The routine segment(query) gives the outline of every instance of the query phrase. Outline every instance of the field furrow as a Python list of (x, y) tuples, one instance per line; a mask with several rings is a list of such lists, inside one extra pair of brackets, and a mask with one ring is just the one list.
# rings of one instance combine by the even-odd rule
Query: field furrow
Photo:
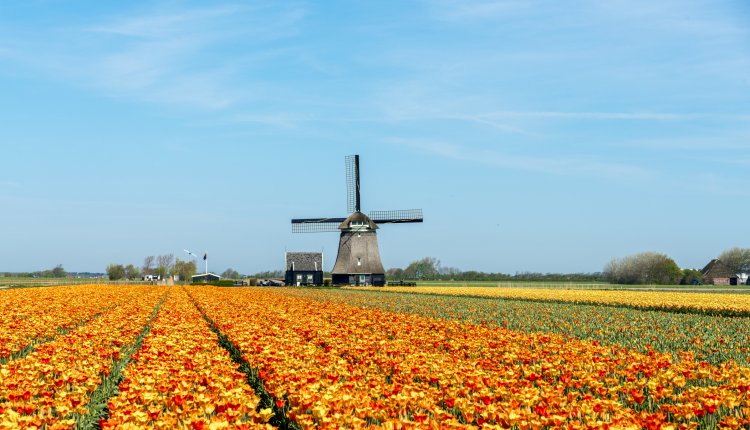
[[(750, 428), (750, 372), (742, 339), (747, 339), (748, 318), (695, 310), (687, 313), (638, 309), (652, 297), (620, 307), (532, 299), (514, 300), (343, 290), (315, 290), (276, 288), (163, 287), (157, 286), (98, 286), (92, 290), (48, 289), (64, 296), (76, 290), (76, 310), (57, 319), (63, 329), (36, 339), (34, 347), (0, 365), (0, 428), (175, 428), (198, 429), (243, 428), (470, 428), (579, 428), (675, 429)], [(6, 311), (13, 312), (11, 303), (34, 290), (23, 290), (4, 302)], [(82, 325), (64, 320), (94, 312)], [(60, 305), (49, 303), (39, 307), (58, 313)], [(19, 314), (32, 317), (29, 310), (18, 308)], [(16, 330), (8, 325), (4, 332), (13, 336)]]
[(569, 426), (581, 428), (610, 425), (635, 428), (680, 425), (690, 427), (723, 425), (733, 428), (750, 425), (749, 369), (730, 362), (715, 366), (686, 354), (678, 359), (652, 350), (644, 353), (546, 333), (530, 334), (476, 324), (294, 298), (274, 289), (190, 289), (191, 293), (223, 332), (238, 345), (248, 363), (258, 368), (268, 390), (277, 398), (287, 402), (288, 415), (305, 428), (359, 427), (369, 425), (406, 428), (418, 426), (461, 427), (506, 427), (535, 428)]
[(74, 327), (89, 320), (96, 315), (121, 303), (123, 299), (118, 290), (106, 285), (86, 285), (49, 288), (15, 289), (0, 291), (0, 363), (5, 363), (23, 351), (29, 351), (34, 345), (48, 341)]
[(726, 315), (750, 316), (750, 294), (725, 294), (690, 292), (640, 291), (573, 289), (485, 287), (441, 287), (437, 286), (425, 287), (407, 287), (389, 286), (387, 287), (347, 287), (356, 290), (364, 290), (422, 294), (520, 299), (531, 300), (624, 306), (643, 309), (651, 309)]
[[(0, 427), (11, 428), (70, 428), (76, 424), (76, 419), (87, 414), (90, 398), (111, 371), (114, 364), (120, 361), (122, 352), (130, 345), (143, 330), (166, 290), (152, 287), (111, 287), (120, 297), (120, 305), (86, 324), (41, 345), (27, 356), (0, 366)], [(106, 295), (89, 297), (93, 301), (105, 305)]]
[(310, 300), (349, 304), (353, 306), (380, 309), (401, 313), (414, 313), (433, 318), (465, 321), (510, 329), (527, 333), (540, 332), (551, 332), (584, 340), (598, 341), (605, 344), (646, 352), (651, 349), (670, 354), (676, 359), (688, 352), (693, 354), (696, 359), (716, 364), (732, 360), (744, 366), (750, 365), (750, 318), (745, 317), (710, 315), (698, 313), (678, 313), (660, 310), (643, 310), (626, 307), (614, 307), (564, 302), (544, 302), (499, 298), (397, 293), (377, 291), (361, 291), (334, 289), (320, 290), (287, 288), (283, 290), (284, 294)]
[(100, 423), (102, 428), (135, 428), (150, 427), (167, 429), (178, 428), (204, 429), (229, 428), (247, 429), (254, 428), (274, 428), (266, 424), (272, 414), (271, 410), (258, 409), (260, 400), (251, 387), (244, 383), (244, 377), (226, 351), (217, 344), (217, 338), (183, 289), (174, 287), (163, 304), (139, 350), (131, 356), (132, 361), (123, 373), (125, 378), (119, 385), (119, 393), (108, 402), (109, 418)]

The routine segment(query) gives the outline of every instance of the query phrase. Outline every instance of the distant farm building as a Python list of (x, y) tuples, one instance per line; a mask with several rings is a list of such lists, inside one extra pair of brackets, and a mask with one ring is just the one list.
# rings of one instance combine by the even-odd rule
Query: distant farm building
[(732, 272), (728, 266), (718, 259), (713, 259), (703, 268), (702, 273), (704, 279), (704, 283), (710, 285), (718, 285), (725, 286), (738, 284), (738, 275)]
[(323, 285), (323, 257), (322, 253), (314, 252), (287, 252), (285, 259), (285, 281), (286, 285), (304, 286), (318, 286)]
[(213, 273), (209, 272), (210, 273), (206, 273), (194, 275), (191, 278), (192, 283), (205, 283), (217, 281), (221, 279), (221, 276), (217, 275)]

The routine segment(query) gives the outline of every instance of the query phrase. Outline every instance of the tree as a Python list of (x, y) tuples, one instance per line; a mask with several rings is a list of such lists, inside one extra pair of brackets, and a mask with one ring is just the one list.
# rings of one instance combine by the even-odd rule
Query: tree
[(673, 285), (678, 284), (682, 276), (682, 272), (678, 265), (670, 258), (666, 255), (652, 252), (646, 252), (619, 259), (614, 259), (607, 264), (604, 269), (604, 275), (607, 280), (612, 283), (627, 284), (650, 284)]
[(61, 264), (59, 264), (54, 268), (51, 270), (52, 277), (58, 278), (62, 278), (67, 276), (65, 275), (67, 275), (65, 270)]
[(263, 271), (256, 273), (256, 274), (252, 276), (259, 279), (264, 279), (283, 278), (285, 274), (284, 271), (280, 270), (276, 270), (272, 271), (268, 270), (267, 271)]
[(111, 264), (107, 266), (106, 271), (110, 280), (117, 280), (122, 279), (125, 275), (125, 269), (122, 265), (118, 264)]
[(155, 261), (155, 257), (153, 256), (148, 256), (144, 258), (143, 269), (143, 274), (146, 275), (151, 275), (153, 270)]
[(174, 255), (172, 254), (167, 254), (163, 255), (159, 255), (157, 258), (157, 263), (156, 274), (163, 279), (169, 274), (173, 267)]
[(440, 262), (436, 258), (430, 257), (426, 257), (411, 263), (404, 269), (404, 278), (409, 279), (423, 279), (427, 280), (436, 278), (440, 271)]
[(683, 275), (682, 271), (673, 259), (663, 254), (652, 254), (654, 255), (649, 255), (646, 261), (646, 272), (645, 279), (647, 284), (670, 285), (674, 285), (678, 284)]
[(701, 271), (696, 269), (683, 269), (683, 275), (680, 281), (680, 285), (693, 285), (702, 284), (704, 281)]
[(141, 274), (140, 275), (140, 270), (132, 264), (128, 264), (124, 269), (124, 277), (127, 279), (131, 280), (135, 279), (140, 278)]
[(240, 275), (237, 271), (231, 268), (227, 268), (221, 275), (221, 277), (231, 279), (239, 279)]
[(171, 269), (174, 261), (174, 255), (172, 254), (166, 254), (164, 255), (159, 255), (157, 258), (157, 262), (158, 266), (162, 266), (169, 270)]
[(172, 274), (179, 276), (179, 280), (189, 280), (196, 272), (196, 265), (195, 261), (184, 261), (177, 258), (175, 262), (172, 270)]
[(444, 277), (452, 278), (457, 275), (461, 273), (460, 269), (459, 269), (455, 267), (440, 267), (439, 269), (439, 273), (440, 275), (444, 275)]
[(722, 252), (718, 258), (733, 274), (750, 273), (750, 248), (743, 248), (735, 247)]
[(404, 278), (404, 270), (400, 268), (392, 268), (387, 270), (386, 275), (388, 278), (393, 279), (403, 280)]

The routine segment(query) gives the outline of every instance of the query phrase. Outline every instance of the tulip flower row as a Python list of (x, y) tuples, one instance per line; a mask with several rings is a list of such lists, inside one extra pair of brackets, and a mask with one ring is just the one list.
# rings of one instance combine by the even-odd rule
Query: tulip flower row
[(249, 385), (244, 382), (244, 374), (239, 371), (227, 352), (217, 344), (217, 339), (205, 320), (183, 289), (175, 287), (170, 291), (139, 350), (131, 356), (131, 362), (123, 373), (125, 377), (119, 386), (119, 393), (108, 402), (109, 419), (100, 421), (101, 428), (137, 428), (148, 427), (168, 429), (179, 428), (201, 429), (236, 428), (240, 429), (259, 428), (274, 428), (267, 424), (273, 413), (271, 409), (261, 409), (257, 411), (260, 400)]
[(677, 310), (747, 316), (750, 312), (750, 301), (746, 294), (727, 294), (688, 292), (605, 290), (571, 289), (487, 287), (455, 287), (451, 286), (441, 287), (405, 287), (390, 286), (386, 287), (347, 287), (353, 289), (428, 294), (481, 297), (508, 298), (518, 299), (616, 305), (647, 309), (656, 309)]
[(348, 304), (359, 307), (376, 308), (395, 312), (418, 313), (424, 316), (445, 319), (455, 319), (503, 327), (522, 332), (550, 332), (625, 347), (643, 352), (650, 348), (679, 357), (681, 352), (693, 352), (697, 360), (702, 360), (717, 364), (731, 359), (746, 367), (750, 364), (750, 318), (674, 312), (558, 302), (479, 298), (460, 296), (396, 293), (377, 291), (361, 291), (338, 289), (318, 290), (312, 289), (290, 288), (283, 290), (285, 294), (302, 298)]
[[(90, 396), (100, 385), (110, 372), (114, 363), (119, 362), (123, 350), (133, 343), (147, 324), (165, 290), (152, 287), (112, 287), (120, 297), (119, 305), (69, 332), (39, 346), (26, 357), (10, 361), (0, 366), (0, 428), (40, 428), (44, 425), (46, 429), (69, 428), (76, 424), (76, 418), (87, 415)], [(91, 301), (100, 302), (108, 296), (105, 292), (98, 296), (90, 296)], [(67, 290), (57, 290), (64, 294)]]
[(118, 290), (106, 285), (88, 285), (84, 286), (69, 286), (50, 288), (11, 289), (0, 292), (0, 363), (8, 361), (12, 356), (37, 343), (46, 341), (103, 311), (122, 302), (122, 295), (118, 294)]
[(304, 299), (285, 295), (283, 290), (249, 289), (190, 288), (189, 293), (242, 352), (244, 360), (258, 369), (268, 391), (286, 406), (288, 415), (304, 428), (362, 427), (370, 424), (393, 428), (432, 427), (436, 428), (501, 427), (538, 428), (568, 426), (575, 428), (661, 428), (726, 426), (732, 429), (750, 425), (750, 369), (731, 362), (715, 365), (700, 361), (687, 353), (674, 360), (671, 355), (650, 351), (644, 353), (543, 332), (531, 334), (461, 322)]

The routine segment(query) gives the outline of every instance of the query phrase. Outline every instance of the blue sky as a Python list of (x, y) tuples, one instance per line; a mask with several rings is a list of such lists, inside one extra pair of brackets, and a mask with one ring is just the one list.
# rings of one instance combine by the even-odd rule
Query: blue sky
[(229, 266), (243, 273), (282, 268), (284, 250), (324, 250), (327, 270), (334, 264), (337, 234), (291, 234), (291, 217), (346, 216), (344, 155), (361, 154), (363, 210), (423, 208), (424, 224), (383, 226), (378, 238), (385, 267), (400, 267), (425, 256), (437, 257), (445, 266), (487, 271), (598, 272), (610, 259), (644, 251), (666, 252), (682, 267), (700, 267), (728, 247), (750, 245), (750, 26), (750, 5), (744, 1), (477, 1), (109, 2), (35, 0), (0, 2), (0, 200), (0, 271), (31, 271), (63, 264), (68, 271), (103, 271), (108, 263), (141, 264), (144, 256), (171, 253), (185, 259), (184, 248), (209, 254), (209, 270), (221, 272)]

